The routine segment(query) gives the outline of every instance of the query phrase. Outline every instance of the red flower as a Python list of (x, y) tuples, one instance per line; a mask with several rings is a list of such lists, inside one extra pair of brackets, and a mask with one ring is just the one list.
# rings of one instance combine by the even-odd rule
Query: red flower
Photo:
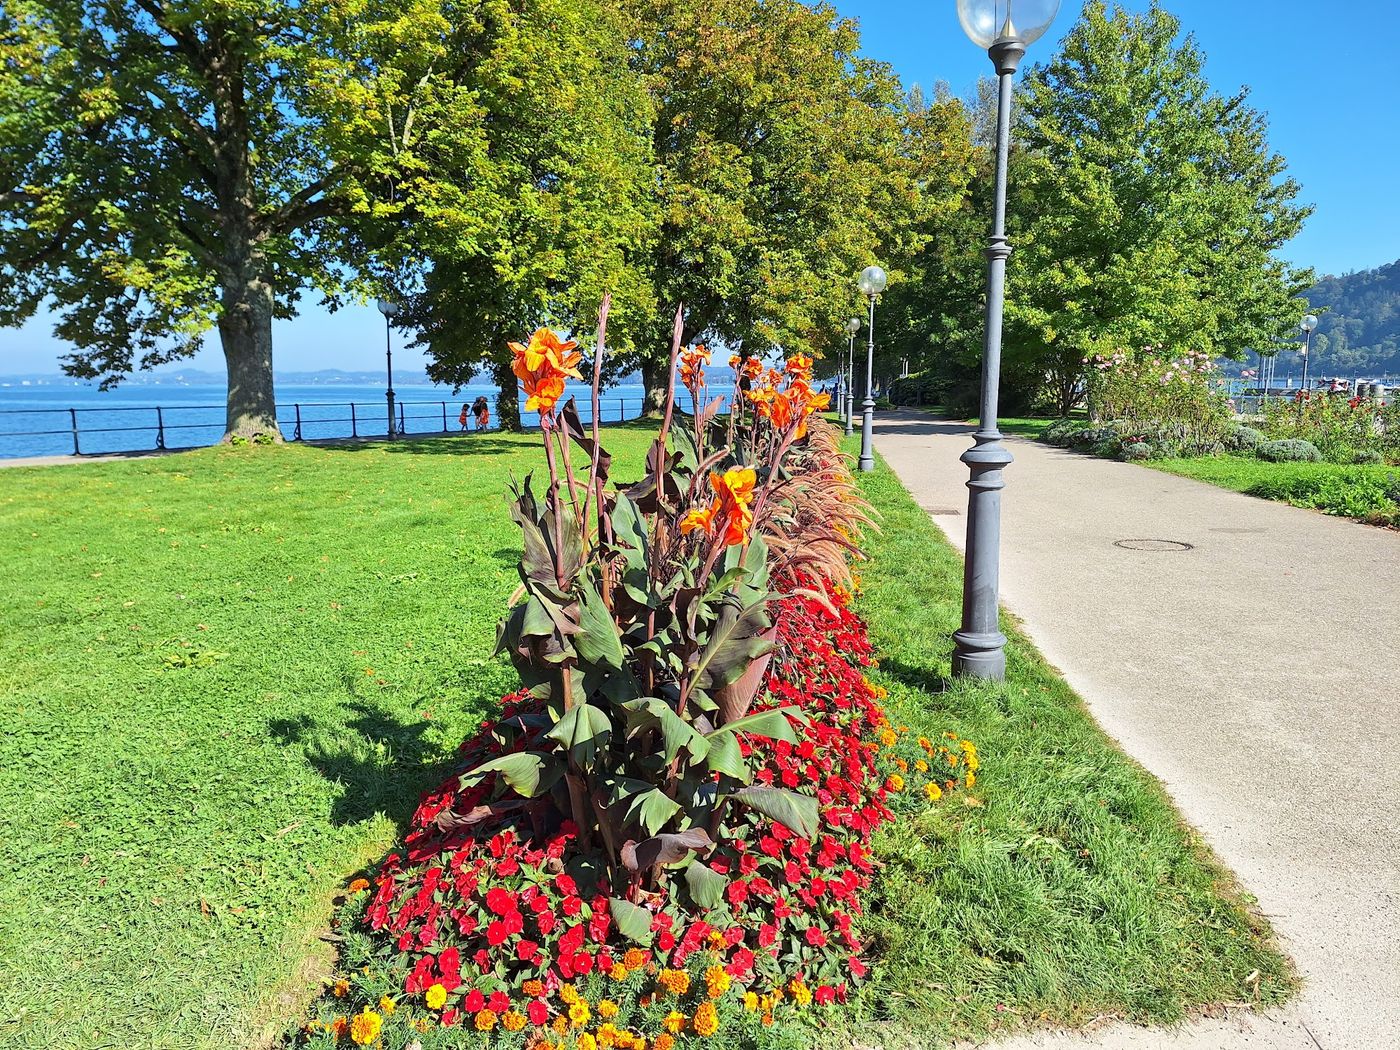
[(868, 967), (856, 956), (852, 955), (848, 961), (848, 966), (852, 975), (858, 979), (862, 979), (868, 974)]
[(529, 961), (533, 959), (539, 948), (538, 942), (521, 939), (515, 946), (516, 958), (521, 961)]
[(486, 1008), (492, 1012), (498, 1014), (506, 1012), (510, 1007), (510, 998), (504, 991), (498, 991), (493, 992), (486, 1004)]
[(583, 904), (581, 898), (574, 896), (570, 896), (565, 898), (562, 904), (561, 909), (566, 916), (570, 917), (574, 917), (580, 914)]
[(763, 947), (770, 947), (777, 941), (777, 927), (771, 924), (764, 923), (760, 927), (758, 937), (758, 943)]
[(516, 911), (518, 907), (515, 895), (504, 889), (498, 887), (490, 889), (486, 896), (486, 906), (490, 911), (499, 916), (503, 916)]
[(463, 999), (462, 1008), (468, 1013), (476, 1013), (482, 1010), (485, 1006), (486, 999), (480, 990), (474, 989)]
[(824, 947), (827, 943), (827, 939), (825, 934), (819, 927), (813, 926), (808, 928), (804, 936), (807, 944), (816, 948)]
[(501, 920), (491, 921), (487, 928), (487, 939), (489, 944), (493, 947), (497, 947), (506, 941), (510, 934), (505, 924)]
[(566, 874), (560, 874), (555, 878), (554, 883), (561, 893), (567, 896), (574, 896), (578, 893), (576, 882), (572, 877)]
[(545, 1002), (537, 999), (530, 1002), (526, 1008), (526, 1015), (530, 1023), (538, 1027), (546, 1025), (549, 1015), (549, 1009)]

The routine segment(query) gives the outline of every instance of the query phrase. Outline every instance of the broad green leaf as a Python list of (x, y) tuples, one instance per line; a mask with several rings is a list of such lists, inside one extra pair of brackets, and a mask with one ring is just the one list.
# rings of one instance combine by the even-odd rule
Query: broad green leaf
[(606, 746), (612, 730), (612, 726), (607, 714), (598, 708), (585, 703), (571, 707), (545, 736), (567, 748), (576, 762), (585, 766), (591, 764), (598, 749)]
[(778, 709), (769, 709), (753, 713), (727, 724), (715, 732), (750, 733), (794, 744), (798, 742), (788, 717), (797, 717), (799, 721), (806, 721), (798, 707), (788, 706)]
[(470, 786), (480, 782), (486, 775), (493, 772), (498, 773), (510, 788), (524, 797), (532, 798), (553, 786), (563, 771), (563, 766), (555, 756), (534, 752), (522, 752), (496, 758), (480, 765), (461, 776), (462, 786)]
[(814, 797), (783, 789), (764, 786), (748, 786), (732, 792), (730, 797), (783, 825), (802, 837), (811, 840), (817, 835), (820, 824), (818, 803)]
[(747, 784), (751, 779), (751, 771), (743, 760), (739, 743), (734, 734), (725, 728), (709, 735), (710, 748), (707, 757), (707, 766), (710, 771), (722, 773)]
[(696, 904), (704, 908), (713, 908), (719, 904), (730, 880), (724, 876), (714, 871), (697, 859), (685, 868), (685, 876), (690, 893)]
[(762, 601), (743, 607), (731, 596), (726, 596), (726, 600), (694, 667), (692, 681), (706, 690), (717, 689), (739, 678), (751, 662), (771, 650), (774, 643), (762, 636), (770, 625), (766, 612), (766, 602)]
[(649, 835), (655, 835), (680, 809), (680, 805), (671, 799), (659, 788), (652, 788), (630, 796), (627, 800), (627, 820), (638, 822)]
[(573, 644), (582, 660), (616, 669), (622, 669), (625, 656), (616, 625), (603, 600), (591, 583), (583, 580), (579, 589), (579, 632), (573, 637)]
[(643, 946), (649, 946), (652, 942), (652, 912), (634, 903), (618, 898), (610, 898), (608, 903), (611, 916), (621, 934), (633, 942)]

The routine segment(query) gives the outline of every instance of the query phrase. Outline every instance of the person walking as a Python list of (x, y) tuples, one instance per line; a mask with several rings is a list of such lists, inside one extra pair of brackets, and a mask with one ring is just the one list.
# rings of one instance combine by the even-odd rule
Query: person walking
[(467, 403), (463, 403), (461, 409), (458, 419), (461, 432), (466, 432), (468, 428), (469, 410)]
[(490, 410), (488, 400), (483, 396), (479, 396), (472, 406), (476, 424), (476, 430), (481, 431), (487, 429), (490, 424)]

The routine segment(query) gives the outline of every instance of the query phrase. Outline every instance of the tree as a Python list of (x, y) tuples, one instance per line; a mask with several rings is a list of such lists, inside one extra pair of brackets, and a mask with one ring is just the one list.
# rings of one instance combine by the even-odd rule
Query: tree
[(1247, 90), (1226, 97), (1213, 92), (1203, 74), (1204, 56), (1190, 35), (1178, 41), (1181, 23), (1154, 2), (1142, 15), (1090, 0), (1053, 61), (1031, 70), (1021, 91), (1024, 160), (1012, 205), (1013, 260), (1008, 279), (1008, 361), (1033, 361), (1055, 386), (1062, 411), (1073, 401), (1083, 358), (1098, 351), (1158, 345), (1239, 357), (1296, 329), (1306, 305), (1296, 297), (1311, 284), (1311, 272), (1292, 269), (1276, 254), (1298, 231), (1311, 209), (1295, 204), (1300, 187), (1285, 175), (1286, 161), (1268, 148), (1266, 118), (1247, 104)]
[(272, 320), (291, 316), (307, 286), (328, 294), (369, 288), (352, 270), (355, 225), (369, 228), (411, 206), (423, 212), (446, 191), (415, 151), (424, 134), (470, 148), (473, 110), (451, 81), (452, 6), (432, 0), (395, 4), (350, 0), (119, 0), (99, 6), (74, 0), (11, 0), (0, 12), (0, 99), (26, 103), (29, 113), (0, 121), (5, 147), (0, 166), (0, 225), (5, 241), (0, 277), (0, 324), (20, 324), (45, 303), (58, 314), (55, 334), (74, 346), (64, 370), (113, 385), (131, 371), (191, 355), (216, 325), (228, 367), (227, 436), (278, 435), (272, 381)]
[(655, 227), (648, 98), (628, 65), (628, 34), (619, 13), (605, 5), (579, 0), (531, 0), (480, 14), (478, 40), (457, 76), (480, 108), (481, 151), (462, 167), (451, 158), (432, 158), (435, 171), (461, 188), (455, 218), (405, 216), (392, 252), (399, 268), (422, 276), (400, 323), (417, 330), (430, 355), (429, 374), (436, 380), (462, 386), (484, 365), (499, 386), (498, 415), (503, 426), (518, 427), (517, 383), (505, 344), (546, 323), (587, 334), (605, 292), (612, 292), (609, 363), (621, 361), (639, 327), (656, 309), (650, 286), (635, 265)]
[(686, 306), (684, 341), (705, 338), (757, 355), (783, 346), (844, 347), (842, 325), (856, 303), (855, 275), (876, 258), (893, 271), (917, 249), (923, 209), (943, 191), (935, 174), (928, 199), (921, 165), (938, 146), (920, 133), (924, 115), (908, 113), (899, 83), (886, 66), (859, 57), (857, 27), (824, 3), (812, 5), (793, 0), (630, 0), (635, 23), (634, 64), (655, 103), (651, 142), (657, 168), (660, 224), (643, 267), (659, 306), (641, 340), (640, 364), (651, 409), (659, 407), (668, 379), (665, 354), (671, 314), (679, 302)]

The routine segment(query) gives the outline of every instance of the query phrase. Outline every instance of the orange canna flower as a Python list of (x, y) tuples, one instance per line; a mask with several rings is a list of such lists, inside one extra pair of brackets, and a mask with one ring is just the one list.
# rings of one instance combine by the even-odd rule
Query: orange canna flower
[(530, 411), (549, 412), (563, 394), (566, 378), (583, 379), (578, 370), (582, 355), (575, 351), (577, 341), (561, 341), (555, 333), (547, 328), (540, 328), (532, 335), (528, 346), (513, 341), (508, 344), (513, 354), (512, 370), (522, 384), (527, 395), (526, 409)]
[(786, 361), (786, 371), (795, 380), (810, 384), (812, 375), (813, 359), (804, 355), (799, 352)]
[(756, 475), (752, 468), (734, 468), (722, 474), (712, 474), (710, 481), (716, 497), (708, 508), (691, 510), (681, 521), (680, 528), (684, 535), (700, 530), (711, 536), (716, 535), (722, 528), (725, 545), (743, 544), (753, 521), (752, 505)]
[(694, 347), (685, 349), (679, 354), (679, 373), (682, 384), (689, 389), (693, 389), (704, 383), (704, 374), (703, 367), (709, 363), (711, 358), (711, 352), (701, 344)]

